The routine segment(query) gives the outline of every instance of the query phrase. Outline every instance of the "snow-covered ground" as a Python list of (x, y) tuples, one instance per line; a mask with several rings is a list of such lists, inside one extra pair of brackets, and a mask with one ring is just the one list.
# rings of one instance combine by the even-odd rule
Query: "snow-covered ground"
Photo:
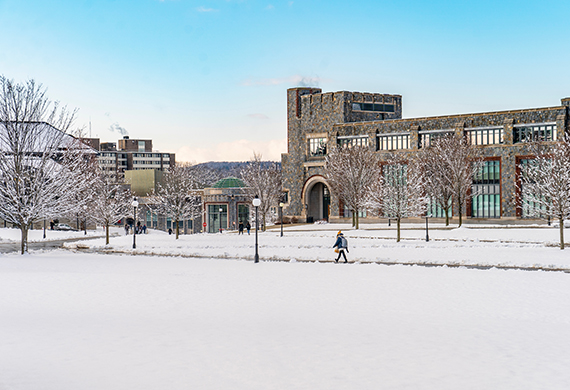
[[(326, 224), (286, 227), (282, 238), (278, 229), (259, 233), (259, 256), (263, 260), (308, 261), (333, 261), (336, 255), (332, 248), (338, 230), (342, 230), (348, 239), (350, 248), (349, 261), (368, 262), (464, 265), (536, 267), (546, 269), (570, 269), (570, 247), (562, 252), (558, 247), (559, 230), (555, 227), (495, 226), (472, 225), (468, 227), (444, 229), (442, 225), (433, 225), (429, 231), (430, 241), (425, 241), (425, 225), (404, 225), (401, 242), (395, 242), (396, 233), (394, 227), (389, 228), (385, 225), (366, 225), (360, 230), (351, 229), (349, 225)], [(70, 248), (79, 247), (85, 249), (156, 255), (180, 255), (188, 257), (205, 257), (253, 259), (255, 239), (254, 233), (242, 235), (234, 233), (181, 235), (179, 239), (160, 231), (149, 230), (149, 234), (137, 236), (137, 248), (133, 251), (132, 247), (133, 237), (122, 235), (111, 239), (110, 245), (106, 246), (103, 238), (65, 245)], [(566, 237), (570, 237), (570, 229), (566, 229)]]
[[(46, 239), (43, 238), (43, 229), (31, 230), (28, 233), (28, 242), (42, 242), (48, 240), (54, 240), (71, 239), (87, 237), (103, 237), (106, 233), (100, 228), (96, 230), (87, 230), (87, 235), (85, 235), (84, 231), (61, 231), (46, 229)], [(20, 242), (21, 234), (21, 230), (14, 228), (0, 228), (0, 243), (5, 242)], [(118, 234), (119, 230), (118, 228), (113, 228), (113, 233)]]
[[(185, 235), (178, 240), (157, 230), (137, 237), (137, 250), (132, 249), (133, 235), (113, 237), (107, 247), (102, 237), (68, 244), (71, 250), (33, 251), (28, 255), (0, 255), (0, 390), (245, 389), (517, 389), (570, 389), (570, 273), (560, 272), (385, 265), (381, 262), (536, 266), (545, 269), (570, 269), (569, 250), (562, 251), (556, 247), (557, 228), (472, 226), (456, 229), (432, 229), (428, 243), (421, 225), (407, 225), (400, 243), (394, 242), (395, 231), (379, 225), (368, 225), (357, 231), (343, 225), (308, 225), (287, 227), (283, 238), (277, 229), (259, 234), (260, 264), (253, 264), (255, 234), (240, 236), (234, 233)], [(349, 239), (351, 264), (334, 264), (333, 241), (340, 228)], [(3, 242), (18, 241), (13, 229), (0, 229)], [(48, 239), (60, 238), (48, 233)]]
[[(120, 390), (129, 389), (146, 390), (229, 389), (233, 390), (330, 389), (570, 389), (570, 274), (559, 272), (396, 266), (369, 264), (336, 264), (313, 262), (262, 262), (216, 259), (85, 254), (61, 250), (21, 256), (15, 254), (0, 256), (0, 390)], [(217, 238), (222, 243), (231, 236)]]

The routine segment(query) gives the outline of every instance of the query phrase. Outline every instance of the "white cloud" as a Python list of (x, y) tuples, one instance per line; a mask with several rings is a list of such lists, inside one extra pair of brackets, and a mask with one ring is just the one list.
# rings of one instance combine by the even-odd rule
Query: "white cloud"
[(285, 153), (287, 149), (287, 143), (285, 139), (262, 141), (254, 141), (243, 139), (229, 142), (222, 142), (211, 147), (195, 147), (183, 146), (176, 151), (176, 161), (183, 161), (200, 163), (210, 161), (249, 161), (252, 157), (254, 152), (261, 153), (264, 160), (281, 161), (281, 153)]
[(218, 12), (218, 10), (216, 9), (211, 8), (207, 8), (203, 6), (201, 6), (197, 8), (197, 11), (201, 13), (212, 12)]
[(258, 119), (263, 119), (261, 120), (269, 119), (269, 117), (264, 114), (260, 113), (254, 113), (252, 114), (248, 114), (247, 116), (251, 118)]
[(292, 84), (298, 86), (319, 86), (320, 82), (325, 80), (318, 77), (310, 77), (298, 75), (294, 75), (289, 77), (283, 78), (273, 78), (257, 80), (247, 79), (249, 80), (245, 80), (240, 84), (243, 86), (269, 86), (285, 84)]

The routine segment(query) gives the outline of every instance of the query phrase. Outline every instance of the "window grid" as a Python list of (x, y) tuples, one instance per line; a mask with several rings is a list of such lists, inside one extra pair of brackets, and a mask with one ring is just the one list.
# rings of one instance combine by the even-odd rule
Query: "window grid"
[(352, 111), (363, 111), (384, 112), (395, 112), (395, 108), (394, 104), (371, 103), (358, 102), (354, 102), (352, 105)]
[(322, 156), (326, 155), (326, 138), (312, 138), (310, 139), (309, 140), (309, 154), (311, 157)]
[(532, 125), (520, 126), (514, 127), (513, 131), (514, 143), (528, 142), (541, 141), (555, 141), (557, 138), (557, 128), (556, 124), (550, 124), (546, 125)]
[(419, 136), (419, 147), (421, 148), (425, 148), (431, 146), (432, 143), (438, 138), (440, 138), (451, 134), (454, 132), (451, 130), (449, 131), (434, 132), (420, 133)]
[(338, 138), (338, 144), (339, 146), (344, 148), (348, 148), (356, 146), (360, 146), (367, 147), (368, 145), (368, 138), (369, 137), (366, 136), (362, 137)]
[(501, 205), (500, 192), (500, 160), (492, 160), (490, 161), (485, 161), (473, 179), (472, 194), (474, 194), (472, 198), (471, 216), (474, 218), (500, 218), (500, 209)]
[(378, 150), (393, 150), (410, 149), (409, 134), (404, 134), (402, 135), (382, 135), (377, 137), (378, 141)]
[(504, 144), (504, 129), (501, 127), (498, 128), (482, 129), (477, 129), (467, 130), (466, 134), (472, 145), (483, 145)]

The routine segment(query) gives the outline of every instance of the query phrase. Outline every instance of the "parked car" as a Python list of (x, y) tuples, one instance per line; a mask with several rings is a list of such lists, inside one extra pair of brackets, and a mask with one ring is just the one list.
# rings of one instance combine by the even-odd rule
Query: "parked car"
[(55, 226), (55, 230), (68, 231), (78, 231), (67, 224), (63, 223), (59, 223)]

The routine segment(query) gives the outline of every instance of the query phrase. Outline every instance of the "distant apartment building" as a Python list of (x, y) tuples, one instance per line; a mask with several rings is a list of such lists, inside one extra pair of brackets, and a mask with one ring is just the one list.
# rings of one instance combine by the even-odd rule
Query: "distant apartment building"
[(152, 144), (152, 140), (129, 139), (129, 136), (125, 136), (116, 143), (112, 142), (103, 142), (102, 144), (98, 138), (84, 138), (84, 142), (99, 151), (98, 158), (99, 168), (109, 176), (115, 178), (119, 181), (124, 181), (124, 172), (128, 170), (143, 170), (152, 169), (164, 171), (175, 165), (175, 154), (153, 151)]

